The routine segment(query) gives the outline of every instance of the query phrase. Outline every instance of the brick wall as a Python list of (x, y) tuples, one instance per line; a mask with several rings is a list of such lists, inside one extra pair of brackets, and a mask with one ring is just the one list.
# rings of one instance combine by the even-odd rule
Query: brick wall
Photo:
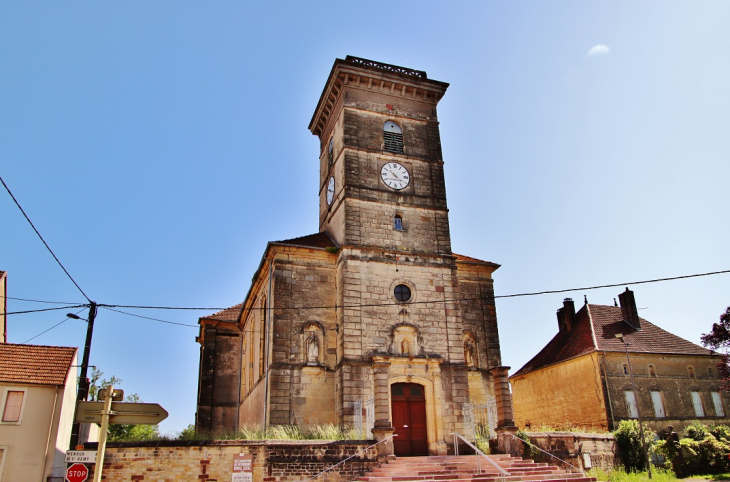
[[(284, 482), (305, 480), (365, 449), (371, 442), (275, 441), (216, 441), (202, 442), (158, 441), (159, 442), (108, 443), (103, 470), (103, 481), (149, 481), (162, 482), (185, 481), (231, 481), (233, 457), (239, 454), (249, 454), (253, 456), (253, 481)], [(353, 480), (380, 463), (375, 449), (370, 448), (333, 470), (343, 480)], [(96, 450), (95, 444), (90, 444), (89, 449)]]

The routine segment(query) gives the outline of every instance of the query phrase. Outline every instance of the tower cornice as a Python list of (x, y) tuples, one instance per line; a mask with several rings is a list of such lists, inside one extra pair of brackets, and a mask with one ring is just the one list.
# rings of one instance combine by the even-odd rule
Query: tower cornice
[(428, 79), (426, 72), (378, 62), (347, 55), (346, 59), (336, 59), (309, 125), (309, 129), (314, 135), (321, 136), (339, 98), (346, 86), (353, 88), (382, 93), (414, 101), (423, 102), (436, 106), (450, 85), (444, 82)]

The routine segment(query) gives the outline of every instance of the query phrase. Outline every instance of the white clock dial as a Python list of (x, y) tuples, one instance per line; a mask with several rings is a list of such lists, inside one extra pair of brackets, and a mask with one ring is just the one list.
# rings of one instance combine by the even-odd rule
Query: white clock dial
[(381, 170), (381, 177), (383, 181), (387, 186), (397, 190), (403, 189), (409, 185), (410, 181), (410, 176), (408, 170), (401, 164), (394, 162), (384, 164)]
[(333, 200), (335, 189), (335, 181), (334, 177), (330, 177), (327, 188), (326, 199), (328, 205), (332, 205), (331, 204)]

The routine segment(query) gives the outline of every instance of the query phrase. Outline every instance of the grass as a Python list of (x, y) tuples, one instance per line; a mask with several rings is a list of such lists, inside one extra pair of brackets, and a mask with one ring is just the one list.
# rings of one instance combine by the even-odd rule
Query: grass
[(675, 475), (673, 471), (667, 469), (655, 468), (652, 471), (652, 479), (649, 479), (647, 471), (639, 472), (630, 472), (628, 473), (621, 469), (605, 471), (599, 468), (595, 468), (585, 472), (589, 476), (596, 477), (598, 481), (609, 482), (675, 482), (679, 480)]
[(715, 481), (730, 480), (730, 473), (722, 473), (722, 474), (700, 475), (693, 476), (688, 479), (702, 479)]
[(198, 434), (188, 432), (179, 438), (183, 440), (360, 440), (363, 438), (361, 434), (351, 429), (343, 429), (333, 424), (316, 425), (315, 427), (303, 433), (298, 426), (292, 425), (272, 426), (265, 430), (257, 427), (252, 428), (244, 427), (238, 431), (221, 434)]

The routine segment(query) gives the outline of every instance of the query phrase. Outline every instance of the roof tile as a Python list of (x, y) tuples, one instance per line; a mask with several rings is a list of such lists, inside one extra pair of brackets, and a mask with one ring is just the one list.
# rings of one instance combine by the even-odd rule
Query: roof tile
[(65, 384), (70, 369), (77, 351), (76, 347), (65, 347), (0, 343), (0, 382), (60, 386)]
[[(581, 355), (597, 351), (625, 351), (625, 345), (614, 335), (621, 333), (629, 344), (628, 348), (629, 352), (639, 353), (709, 355), (709, 350), (668, 332), (640, 317), (641, 330), (637, 330), (622, 319), (621, 307), (589, 304), (584, 306), (577, 312), (573, 329), (569, 331), (561, 331), (534, 357), (511, 376), (518, 376)], [(595, 344), (593, 338), (595, 332)]]

